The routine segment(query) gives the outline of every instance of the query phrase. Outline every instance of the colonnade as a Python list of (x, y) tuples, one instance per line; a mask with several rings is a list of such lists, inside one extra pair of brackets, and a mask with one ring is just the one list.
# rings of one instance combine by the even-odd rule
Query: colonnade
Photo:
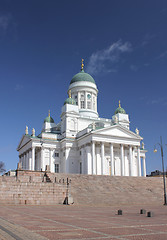
[(19, 156), (20, 160), (20, 162), (22, 165), (22, 169), (29, 170), (35, 170), (35, 147), (32, 147), (32, 148), (28, 150), (21, 155)]
[[(92, 94), (91, 103), (91, 108), (92, 110), (97, 111), (97, 103), (96, 105), (97, 101), (97, 97), (96, 94)], [(87, 96), (89, 93), (89, 91), (82, 91), (83, 96), (84, 94), (84, 108), (86, 109), (88, 108), (87, 103)], [(81, 107), (81, 101), (80, 103), (81, 99), (81, 92), (79, 91), (78, 91), (77, 95), (79, 110)], [(74, 93), (73, 93), (74, 95), (76, 94)], [(93, 99), (94, 96), (94, 101)], [(95, 102), (95, 107), (94, 105)], [(74, 99), (74, 96), (73, 97)]]
[[(29, 170), (40, 170), (45, 171), (46, 167), (45, 150), (45, 148), (44, 147), (38, 148), (40, 147), (31, 147), (33, 148), (29, 149), (21, 155), (20, 156), (20, 162), (22, 165), (22, 169)], [(55, 168), (54, 170), (53, 152), (54, 150), (53, 148), (49, 148), (49, 164), (51, 172), (54, 172)], [(35, 152), (36, 152), (36, 149), (40, 150), (38, 151), (40, 155), (39, 155), (37, 159)], [(47, 164), (48, 166), (48, 163)]]
[[(120, 144), (110, 143), (109, 145), (104, 142), (97, 142), (93, 141), (89, 144), (85, 145), (81, 148), (81, 166), (83, 174), (104, 175), (108, 174), (112, 176), (118, 175), (125, 176), (146, 176), (146, 172), (145, 153), (141, 153), (140, 146), (136, 146)], [(46, 161), (45, 157), (45, 148), (43, 147), (36, 149), (34, 146), (30, 149), (29, 149), (20, 156), (20, 162), (22, 165), (22, 169), (29, 170), (41, 170), (45, 171), (46, 164), (50, 166), (51, 173), (55, 171), (54, 167), (55, 161), (53, 155), (53, 151), (56, 149), (49, 148), (49, 156)], [(63, 168), (66, 173), (68, 173), (70, 168), (69, 163), (70, 165), (69, 158), (70, 148), (66, 148), (64, 153), (65, 159), (65, 165)], [(118, 165), (116, 165), (116, 159), (120, 159)], [(115, 151), (119, 151), (116, 156)], [(37, 158), (35, 152), (39, 154)], [(142, 158), (142, 168), (141, 166), (141, 157)], [(110, 172), (106, 170), (110, 168)], [(141, 167), (143, 171), (141, 174)], [(64, 157), (60, 160), (63, 161)], [(76, 173), (80, 172), (79, 169)], [(57, 163), (60, 164), (60, 162)], [(79, 165), (80, 168), (80, 162)]]
[[(114, 147), (116, 147), (120, 152), (119, 157), (120, 155), (120, 167), (119, 171), (121, 176), (125, 176), (125, 168), (127, 168), (127, 162), (125, 162), (125, 146), (129, 153), (128, 160), (128, 168), (129, 176), (146, 176), (146, 174), (145, 154), (141, 155), (140, 150), (140, 146), (135, 146), (129, 145), (129, 146), (122, 144), (116, 145), (110, 142), (109, 146), (110, 156), (109, 155), (110, 163), (110, 175), (112, 176), (116, 176), (115, 172), (116, 168), (115, 164)], [(99, 144), (92, 140), (91, 144), (87, 145), (82, 148), (81, 160), (82, 164), (82, 169), (84, 174), (91, 174), (106, 175), (106, 170), (105, 165), (106, 167), (105, 148), (105, 143), (101, 142), (99, 148)], [(134, 163), (134, 159), (137, 154), (137, 165), (136, 167)], [(141, 157), (142, 159), (142, 163), (143, 175), (141, 172)], [(135, 167), (138, 168), (134, 171)], [(100, 164), (100, 170), (99, 168), (98, 170), (99, 166)], [(98, 144), (98, 147), (95, 145)]]

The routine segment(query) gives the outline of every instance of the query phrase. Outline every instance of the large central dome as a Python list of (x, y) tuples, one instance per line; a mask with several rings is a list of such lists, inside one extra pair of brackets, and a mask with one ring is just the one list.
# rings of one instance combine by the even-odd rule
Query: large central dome
[(82, 72), (80, 72), (73, 76), (72, 80), (71, 80), (70, 84), (75, 83), (73, 82), (86, 81), (91, 82), (95, 84), (95, 82), (93, 78), (90, 74), (84, 72), (83, 68), (81, 71)]

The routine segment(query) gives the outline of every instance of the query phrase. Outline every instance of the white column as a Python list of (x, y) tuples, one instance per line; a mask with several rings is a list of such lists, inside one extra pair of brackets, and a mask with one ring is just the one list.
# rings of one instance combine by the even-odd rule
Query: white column
[(26, 153), (24, 153), (23, 166), (24, 171), (26, 168)]
[(41, 165), (42, 171), (45, 171), (45, 164), (44, 151), (45, 151), (43, 147), (41, 147)]
[(85, 90), (85, 109), (87, 109), (87, 92)]
[(124, 157), (124, 147), (121, 143), (121, 176), (124, 176), (125, 174), (125, 170)]
[(143, 159), (143, 176), (146, 177), (146, 168), (145, 157), (141, 158)]
[(104, 166), (105, 168), (104, 163), (104, 144), (102, 141), (101, 146), (101, 175), (104, 175)]
[(22, 154), (21, 159), (21, 169), (23, 169), (23, 164), (24, 156)]
[(32, 159), (31, 170), (33, 170), (34, 172), (35, 168), (35, 147), (32, 147)]
[(137, 153), (138, 167), (138, 176), (141, 176), (141, 165), (140, 152), (140, 148), (138, 145), (137, 149)]
[(81, 150), (81, 155), (82, 169), (82, 174), (86, 173), (85, 172), (85, 165), (84, 158), (85, 160), (84, 155), (84, 147), (82, 147)]
[(90, 146), (86, 146), (86, 160), (87, 174), (92, 174), (92, 160)]
[(80, 92), (78, 92), (78, 97), (77, 95), (78, 101), (78, 108), (80, 109), (81, 108), (80, 103)]
[(24, 168), (26, 171), (27, 167), (27, 152), (25, 152), (25, 158), (24, 165), (25, 163), (24, 167), (25, 166)]
[(49, 149), (49, 167), (51, 173), (52, 171), (52, 149)]
[(95, 142), (92, 142), (92, 174), (96, 174), (96, 165), (95, 152)]
[(69, 173), (70, 171), (70, 170), (69, 167), (70, 169), (69, 162), (69, 154), (70, 148), (66, 148), (65, 153), (65, 165), (66, 173)]
[(111, 142), (110, 147), (110, 154), (111, 168), (111, 176), (114, 176), (114, 154), (113, 149), (113, 145)]
[(133, 172), (132, 159), (132, 146), (129, 146), (129, 176), (133, 176)]
[(27, 159), (26, 163), (27, 161), (26, 168), (28, 171), (29, 169), (29, 151), (27, 151)]
[(96, 159), (97, 173), (99, 175), (101, 175), (101, 159), (100, 150), (100, 146), (96, 146)]
[(28, 169), (31, 170), (33, 169), (31, 169), (32, 159), (32, 151), (30, 149), (29, 154), (29, 165)]

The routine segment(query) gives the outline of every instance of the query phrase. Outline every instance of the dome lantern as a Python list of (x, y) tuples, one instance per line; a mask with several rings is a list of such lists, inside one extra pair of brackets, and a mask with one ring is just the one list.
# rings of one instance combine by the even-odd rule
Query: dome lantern
[(115, 110), (115, 114), (119, 113), (124, 114), (126, 114), (126, 111), (121, 107), (120, 100), (119, 101), (119, 107)]
[(52, 117), (50, 115), (50, 111), (49, 109), (48, 115), (49, 116), (45, 118), (44, 123), (48, 122), (49, 123), (54, 123), (54, 121)]
[(71, 90), (69, 90), (68, 93), (69, 97), (65, 100), (64, 105), (67, 104), (76, 105), (76, 101), (72, 98), (71, 97)]

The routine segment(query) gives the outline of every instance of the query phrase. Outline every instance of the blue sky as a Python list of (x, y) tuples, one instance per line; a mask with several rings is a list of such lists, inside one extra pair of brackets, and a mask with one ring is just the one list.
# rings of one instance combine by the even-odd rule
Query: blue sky
[[(40, 133), (44, 119), (47, 115), (49, 108), (56, 123), (60, 121), (61, 108), (67, 96), (67, 90), (71, 79), (80, 69), (81, 58), (85, 59), (85, 70), (93, 76), (99, 89), (98, 102), (98, 110), (100, 117), (111, 118), (120, 100), (122, 106), (130, 116), (132, 132), (138, 127), (148, 152), (146, 156), (147, 174), (156, 169), (161, 169), (161, 162), (160, 151), (153, 153), (154, 144), (159, 142), (159, 137), (163, 136), (163, 140), (167, 145), (167, 41), (167, 1), (159, 0), (136, 1), (132, 0), (121, 0), (117, 1), (111, 0), (84, 0), (63, 0), (59, 1), (53, 0), (46, 1), (42, 0), (0, 0), (0, 77), (1, 81), (0, 94), (1, 120), (0, 160), (4, 161), (7, 169), (15, 169), (18, 161), (18, 154), (16, 149), (27, 124), (30, 131), (34, 126), (36, 134)], [(165, 163), (165, 169), (167, 165), (167, 147), (164, 145)]]

